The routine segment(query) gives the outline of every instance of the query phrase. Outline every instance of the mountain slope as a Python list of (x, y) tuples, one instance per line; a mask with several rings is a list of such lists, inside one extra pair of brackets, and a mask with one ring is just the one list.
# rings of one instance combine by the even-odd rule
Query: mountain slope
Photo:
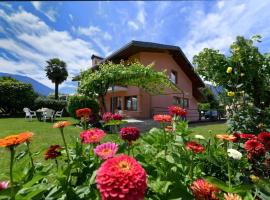
[(0, 72), (0, 77), (7, 76), (9, 76), (17, 80), (25, 83), (32, 84), (34, 91), (39, 94), (45, 96), (50, 95), (48, 94), (54, 92), (54, 90), (33, 79), (29, 77), (15, 74), (4, 73)]

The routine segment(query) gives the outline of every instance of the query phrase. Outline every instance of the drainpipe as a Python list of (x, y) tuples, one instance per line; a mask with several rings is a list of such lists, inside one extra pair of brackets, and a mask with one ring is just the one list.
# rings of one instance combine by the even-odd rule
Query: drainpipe
[(112, 87), (112, 112), (114, 115), (114, 84)]

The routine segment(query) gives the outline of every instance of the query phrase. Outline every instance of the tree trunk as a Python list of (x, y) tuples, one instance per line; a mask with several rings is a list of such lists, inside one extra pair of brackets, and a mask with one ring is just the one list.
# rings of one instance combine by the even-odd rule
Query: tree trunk
[(58, 83), (55, 83), (55, 99), (58, 99)]
[(103, 107), (103, 111), (106, 112), (107, 112), (107, 110), (105, 100), (104, 95), (99, 96), (101, 97), (101, 102)]

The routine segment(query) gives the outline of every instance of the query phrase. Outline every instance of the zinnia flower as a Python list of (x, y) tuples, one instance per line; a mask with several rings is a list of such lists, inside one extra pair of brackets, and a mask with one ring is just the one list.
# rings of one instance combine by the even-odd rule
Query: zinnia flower
[(89, 117), (92, 112), (93, 111), (89, 108), (84, 108), (76, 110), (76, 116), (79, 118), (83, 118), (81, 117), (85, 118), (89, 118)]
[(202, 135), (195, 135), (194, 137), (197, 139), (205, 140), (205, 137)]
[(82, 143), (87, 143), (85, 144), (93, 143), (97, 143), (101, 141), (106, 134), (105, 133), (103, 130), (96, 128), (92, 128), (94, 129), (91, 129), (84, 131), (80, 133), (80, 136)]
[(63, 128), (67, 126), (71, 125), (71, 122), (67, 121), (59, 121), (61, 122), (54, 123), (53, 128)]
[(120, 156), (106, 160), (97, 171), (96, 181), (98, 189), (101, 194), (102, 200), (121, 200), (119, 199), (128, 200), (143, 200), (147, 185), (146, 180), (147, 182), (146, 172), (138, 162), (133, 158), (126, 155), (120, 155)]
[(122, 139), (128, 141), (130, 145), (132, 143), (130, 142), (137, 140), (140, 136), (140, 132), (138, 128), (136, 127), (123, 127), (125, 128), (121, 128), (120, 133)]
[(114, 156), (116, 153), (118, 149), (118, 145), (114, 143), (110, 142), (108, 142), (97, 146), (94, 150), (95, 154), (101, 158), (101, 159), (106, 160), (106, 159), (114, 157)]
[(0, 147), (7, 147), (16, 146), (22, 143), (29, 141), (30, 139), (33, 135), (33, 133), (29, 132), (25, 132), (21, 133), (17, 135), (11, 135), (6, 137), (2, 139), (0, 139)]
[(102, 119), (104, 122), (107, 122), (111, 120), (122, 120), (123, 118), (123, 116), (119, 114), (115, 113), (117, 114), (112, 114), (111, 112), (107, 112), (103, 114)]
[(235, 92), (231, 91), (229, 91), (228, 93), (227, 91), (227, 96), (231, 97), (235, 96)]
[(251, 139), (249, 140), (244, 143), (244, 147), (247, 152), (248, 152), (248, 156), (249, 160), (258, 159), (265, 155), (266, 151), (265, 153), (265, 148), (263, 144), (258, 141), (254, 139)]
[(225, 140), (233, 142), (237, 140), (237, 139), (238, 138), (233, 135), (219, 134), (215, 136), (217, 137), (216, 138), (220, 139), (221, 140)]
[(170, 115), (174, 116), (175, 114), (175, 116), (186, 117), (187, 113), (188, 112), (184, 109), (178, 106), (171, 106), (169, 107), (168, 107)]
[(191, 186), (191, 190), (196, 200), (218, 200), (218, 198), (215, 194), (219, 192), (219, 189), (215, 186), (214, 185), (207, 182), (203, 179), (199, 179), (195, 181), (194, 181)]
[(44, 155), (45, 159), (46, 160), (50, 159), (54, 159), (58, 157), (59, 156), (61, 156), (61, 152), (59, 151), (63, 148), (61, 146), (57, 145), (51, 145), (47, 151), (46, 151)]
[(257, 137), (253, 134), (242, 133), (238, 136), (242, 139), (248, 139), (246, 140), (250, 139), (254, 139)]
[(234, 149), (228, 149), (227, 152), (229, 157), (230, 157), (236, 160), (240, 160), (242, 157), (242, 153)]
[(204, 151), (205, 150), (203, 146), (203, 145), (200, 144), (196, 142), (192, 141), (188, 142), (187, 142), (185, 146), (186, 146), (187, 149), (193, 151), (195, 153), (200, 153)]
[(270, 151), (270, 133), (268, 132), (261, 132), (260, 134), (259, 132), (258, 139), (258, 140), (262, 142), (264, 145), (266, 149), (266, 150)]
[(3, 181), (1, 182), (0, 183), (0, 191), (8, 188), (8, 186), (9, 182), (7, 181)]
[(237, 195), (239, 194), (226, 193), (228, 194), (224, 194), (224, 200), (242, 200), (241, 196)]
[(233, 68), (232, 67), (228, 67), (226, 71), (226, 73), (230, 74), (232, 72)]
[(123, 116), (119, 114), (115, 113), (117, 114), (113, 114), (112, 117), (113, 120), (122, 120), (123, 118)]
[(154, 115), (153, 119), (158, 122), (162, 123), (167, 122), (171, 122), (172, 121), (172, 117), (169, 115)]

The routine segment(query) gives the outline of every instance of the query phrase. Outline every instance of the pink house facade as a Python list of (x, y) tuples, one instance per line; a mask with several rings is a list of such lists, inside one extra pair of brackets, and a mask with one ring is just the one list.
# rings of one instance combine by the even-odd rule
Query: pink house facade
[(101, 62), (109, 60), (114, 62), (118, 62), (121, 60), (136, 59), (144, 65), (154, 64), (154, 68), (158, 71), (162, 71), (166, 69), (168, 77), (181, 91), (181, 92), (170, 91), (169, 89), (158, 95), (151, 95), (142, 89), (135, 87), (120, 87), (116, 86), (115, 85), (113, 95), (110, 87), (105, 98), (107, 109), (111, 111), (114, 107), (114, 111), (120, 111), (126, 116), (131, 118), (144, 119), (152, 118), (153, 115), (160, 113), (166, 114), (168, 106), (174, 105), (178, 105), (185, 108), (188, 112), (187, 119), (190, 121), (194, 121), (199, 120), (198, 106), (197, 105), (199, 101), (203, 98), (199, 90), (200, 87), (204, 87), (204, 83), (196, 73), (188, 60), (179, 47), (175, 46), (146, 42), (133, 41), (106, 58), (104, 59), (94, 55), (92, 57), (92, 64), (94, 68), (96, 66)]

